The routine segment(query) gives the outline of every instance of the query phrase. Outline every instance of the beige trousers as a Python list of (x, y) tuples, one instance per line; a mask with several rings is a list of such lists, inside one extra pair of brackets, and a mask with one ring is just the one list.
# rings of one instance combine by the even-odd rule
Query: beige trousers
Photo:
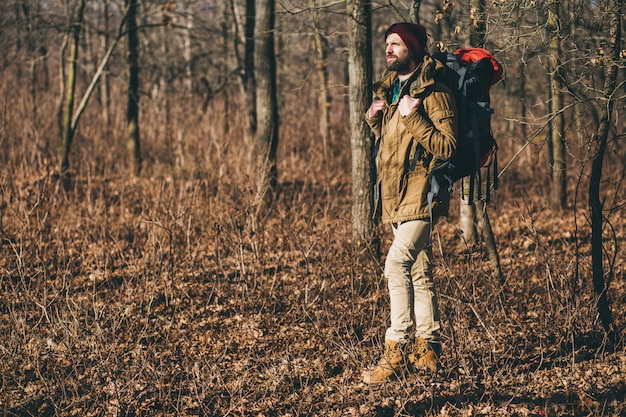
[(429, 243), (430, 237), (430, 221), (424, 220), (410, 221), (392, 225), (394, 238), (386, 258), (384, 273), (387, 280), (390, 297), (390, 308), (391, 324), (385, 335), (385, 339), (402, 343), (408, 342), (410, 338), (410, 331), (414, 327), (416, 337), (420, 337), (431, 342), (438, 342), (440, 326), (436, 290), (432, 274), (432, 251)]

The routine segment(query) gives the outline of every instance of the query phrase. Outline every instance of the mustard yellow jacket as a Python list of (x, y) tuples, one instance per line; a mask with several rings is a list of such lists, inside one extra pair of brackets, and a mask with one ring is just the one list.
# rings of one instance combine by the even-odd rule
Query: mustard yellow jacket
[[(430, 216), (427, 195), (430, 190), (429, 175), (433, 169), (443, 162), (451, 158), (456, 149), (458, 124), (455, 101), (450, 89), (443, 84), (435, 82), (435, 74), (439, 71), (444, 71), (443, 64), (426, 54), (422, 62), (404, 85), (400, 93), (399, 98), (407, 94), (424, 100), (420, 106), (403, 118), (398, 110), (398, 99), (392, 103), (393, 93), (393, 84), (398, 74), (394, 71), (387, 71), (373, 87), (373, 94), (386, 102), (386, 110), (373, 118), (365, 117), (377, 140), (377, 190), (376, 215), (382, 217), (383, 223), (396, 223), (419, 219), (426, 219)], [(446, 189), (442, 189), (433, 203), (433, 218), (448, 214), (450, 196)], [(418, 155), (414, 164), (414, 169), (410, 170), (416, 151)]]

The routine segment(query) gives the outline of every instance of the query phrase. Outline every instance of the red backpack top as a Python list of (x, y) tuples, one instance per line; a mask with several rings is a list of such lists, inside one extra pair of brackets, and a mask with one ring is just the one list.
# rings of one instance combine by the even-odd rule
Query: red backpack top
[(498, 62), (490, 52), (485, 49), (481, 48), (458, 48), (453, 54), (457, 56), (461, 61), (465, 62), (468, 66), (475, 62), (480, 60), (484, 58), (489, 58), (493, 66), (494, 72), (494, 77), (491, 83), (491, 85), (495, 84), (502, 79), (503, 75), (503, 69), (502, 65)]

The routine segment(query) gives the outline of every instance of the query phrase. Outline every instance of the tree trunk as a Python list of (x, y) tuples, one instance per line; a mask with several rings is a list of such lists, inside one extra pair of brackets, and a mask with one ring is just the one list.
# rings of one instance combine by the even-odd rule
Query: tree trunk
[(560, 9), (560, 0), (548, 0), (548, 11), (547, 34), (549, 38), (549, 50), (548, 54), (550, 91), (550, 103), (551, 121), (550, 138), (552, 153), (552, 158), (551, 162), (552, 170), (551, 197), (550, 201), (553, 209), (561, 209), (565, 207), (566, 199), (566, 178), (564, 117), (563, 108), (563, 80), (560, 73), (561, 69), (561, 57), (560, 44), (561, 32)]
[(445, 1), (441, 3), (441, 8), (435, 11), (435, 20), (438, 39), (435, 43), (442, 52), (445, 52), (453, 46), (453, 51), (459, 43), (458, 36), (458, 31), (455, 30), (455, 26), (454, 17), (456, 4), (453, 2)]
[[(244, 20), (241, 19), (241, 13), (234, 0), (230, 0), (230, 7), (236, 23), (238, 37), (233, 37), (233, 48), (239, 49), (239, 45), (243, 44), (243, 58), (239, 54), (235, 54), (237, 60), (237, 66), (242, 69), (239, 73), (240, 75), (240, 92), (243, 99), (242, 109), (241, 113), (243, 125), (243, 146), (247, 149), (252, 148), (256, 132), (256, 86), (254, 70), (254, 59), (255, 43), (254, 39), (255, 29), (255, 0), (246, 0), (245, 5)], [(247, 168), (247, 175), (255, 175), (250, 169), (255, 167), (255, 156), (253, 151), (245, 155), (246, 160), (245, 165)]]
[[(364, 119), (365, 114), (371, 101), (371, 76), (372, 72), (371, 47), (371, 22), (370, 3), (365, 0), (349, 0), (348, 5), (349, 58), (349, 102), (351, 149), (352, 158), (353, 234), (354, 243), (369, 245), (378, 241), (374, 237), (375, 224), (373, 220), (374, 204), (375, 165), (373, 160), (374, 138)], [(375, 253), (378, 254), (379, 248), (375, 245)]]
[(185, 21), (186, 25), (184, 35), (184, 51), (183, 51), (185, 62), (185, 73), (184, 84), (186, 93), (191, 93), (193, 87), (192, 76), (192, 68), (191, 45), (191, 35), (193, 30), (194, 24), (194, 15), (191, 4), (186, 6), (185, 15)]
[(69, 63), (66, 86), (65, 101), (65, 105), (63, 113), (62, 130), (62, 142), (60, 156), (60, 174), (65, 187), (69, 186), (69, 154), (74, 133), (72, 126), (72, 118), (73, 114), (77, 64), (80, 36), (84, 18), (84, 11), (87, 0), (80, 0), (76, 16), (71, 28), (72, 38), (70, 49)]
[(421, 0), (413, 0), (413, 1), (410, 8), (410, 17), (412, 22), (415, 23), (420, 24), (420, 18), (419, 14), (421, 5)]
[(322, 33), (319, 24), (319, 12), (316, 8), (316, 0), (310, 0), (310, 7), (311, 5), (316, 54), (318, 59), (317, 69), (320, 86), (319, 102), (320, 110), (319, 130), (322, 141), (323, 149), (323, 156), (325, 160), (328, 156), (327, 151), (328, 143), (330, 139), (330, 92), (328, 86), (328, 69), (326, 41)]
[(28, 57), (30, 70), (29, 71), (30, 76), (29, 85), (29, 93), (32, 105), (32, 124), (37, 127), (38, 111), (37, 86), (37, 63), (38, 59), (35, 41), (35, 34), (34, 34), (36, 22), (35, 21), (39, 6), (38, 2), (35, 2), (34, 6), (35, 10), (33, 11), (26, 2), (21, 4), (21, 11), (26, 22), (26, 40)]
[(472, 23), (470, 30), (470, 45), (474, 47), (480, 47), (484, 48), (486, 43), (486, 29), (485, 6), (485, 0), (470, 0), (470, 18)]
[[(170, 101), (171, 85), (171, 81), (173, 77), (171, 68), (164, 66), (161, 70), (159, 77), (157, 97), (157, 101), (159, 108), (159, 112), (162, 112), (161, 120), (163, 120), (163, 129), (160, 130), (163, 135), (163, 142), (167, 144), (170, 149), (170, 153), (174, 156), (169, 162), (175, 167), (178, 161), (182, 161), (182, 154), (176, 155), (172, 122), (171, 110), (172, 106)], [(170, 47), (172, 27), (166, 24), (161, 27), (161, 33), (160, 52), (163, 57), (170, 57)]]
[[(476, 207), (474, 203), (470, 202), (471, 199), (469, 195), (469, 186), (466, 190), (461, 191), (459, 210), (459, 225), (462, 237), (463, 244), (469, 249), (470, 249), (476, 245), (478, 240), (476, 222)], [(458, 183), (462, 185), (470, 181), (463, 179), (464, 180)]]
[(275, 0), (256, 0), (255, 6), (256, 10), (256, 17), (255, 26), (256, 38), (254, 59), (256, 82), (256, 106), (257, 124), (255, 137), (256, 177), (257, 208), (261, 211), (269, 208), (274, 199), (277, 187), (277, 168), (275, 159), (279, 136), (278, 131), (278, 116), (276, 64), (274, 45), (275, 13)]
[(620, 17), (623, 4), (623, 0), (613, 0), (611, 4), (612, 8), (610, 30), (611, 53), (607, 58), (604, 88), (604, 99), (605, 104), (602, 108), (600, 122), (597, 131), (594, 136), (595, 144), (595, 152), (593, 158), (589, 190), (589, 203), (591, 215), (591, 230), (593, 286), (597, 301), (598, 315), (611, 343), (615, 343), (618, 339), (613, 322), (608, 294), (608, 287), (605, 283), (603, 264), (603, 239), (602, 235), (603, 225), (603, 205), (600, 193), (600, 188), (602, 177), (602, 166), (607, 147), (608, 138), (612, 121), (615, 102), (618, 71), (618, 63), (620, 59), (621, 28)]
[(128, 38), (128, 53), (127, 57), (128, 79), (127, 108), (127, 142), (126, 144), (129, 155), (131, 173), (136, 176), (140, 174), (141, 170), (140, 134), (139, 129), (139, 80), (138, 76), (139, 70), (138, 64), (139, 44), (137, 26), (137, 0), (126, 0), (126, 6), (128, 10), (127, 20)]
[(244, 53), (244, 63), (243, 80), (244, 92), (247, 98), (244, 102), (246, 106), (245, 110), (246, 116), (246, 128), (244, 134), (245, 143), (248, 145), (255, 136), (256, 128), (256, 86), (254, 70), (254, 54), (255, 44), (254, 40), (255, 26), (255, 0), (246, 0), (245, 38)]
[(481, 228), (483, 239), (485, 243), (488, 256), (492, 269), (492, 275), (496, 282), (501, 285), (504, 284), (504, 275), (503, 275), (497, 246), (488, 215), (486, 204), (481, 199), (475, 202), (476, 208), (476, 212), (481, 214), (482, 218), (481, 220), (482, 226)]
[[(102, 73), (100, 85), (100, 96), (99, 94), (100, 101), (102, 122), (107, 130), (110, 130), (109, 117), (109, 109), (110, 85), (107, 71)], [(109, 46), (109, 13), (108, 0), (102, 0), (102, 25), (103, 25), (100, 37), (100, 49), (103, 55), (104, 55)]]
[[(229, 32), (228, 27), (229, 29), (228, 20), (229, 22), (228, 8), (224, 7), (223, 12), (222, 35), (222, 55), (226, 57), (230, 56), (229, 52), (233, 47), (230, 40), (233, 38)], [(230, 110), (229, 91), (225, 88), (223, 92), (223, 117), (221, 125), (222, 125), (222, 136), (227, 138), (230, 133), (230, 121), (232, 117)], [(225, 59), (222, 64), (222, 72), (224, 81), (228, 78), (228, 70), (229, 66), (228, 59)]]

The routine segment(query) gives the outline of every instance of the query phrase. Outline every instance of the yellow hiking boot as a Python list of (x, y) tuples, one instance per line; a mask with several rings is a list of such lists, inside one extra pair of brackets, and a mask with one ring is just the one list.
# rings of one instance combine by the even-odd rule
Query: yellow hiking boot
[(416, 370), (428, 370), (432, 372), (436, 372), (438, 368), (439, 357), (441, 348), (439, 343), (431, 343), (424, 339), (417, 337), (415, 347), (412, 353), (408, 354), (408, 360)]
[(366, 370), (363, 374), (363, 382), (369, 384), (378, 384), (387, 381), (396, 375), (396, 372), (399, 371), (404, 361), (404, 355), (402, 345), (394, 341), (386, 341), (385, 344), (383, 355), (376, 366), (370, 370)]

